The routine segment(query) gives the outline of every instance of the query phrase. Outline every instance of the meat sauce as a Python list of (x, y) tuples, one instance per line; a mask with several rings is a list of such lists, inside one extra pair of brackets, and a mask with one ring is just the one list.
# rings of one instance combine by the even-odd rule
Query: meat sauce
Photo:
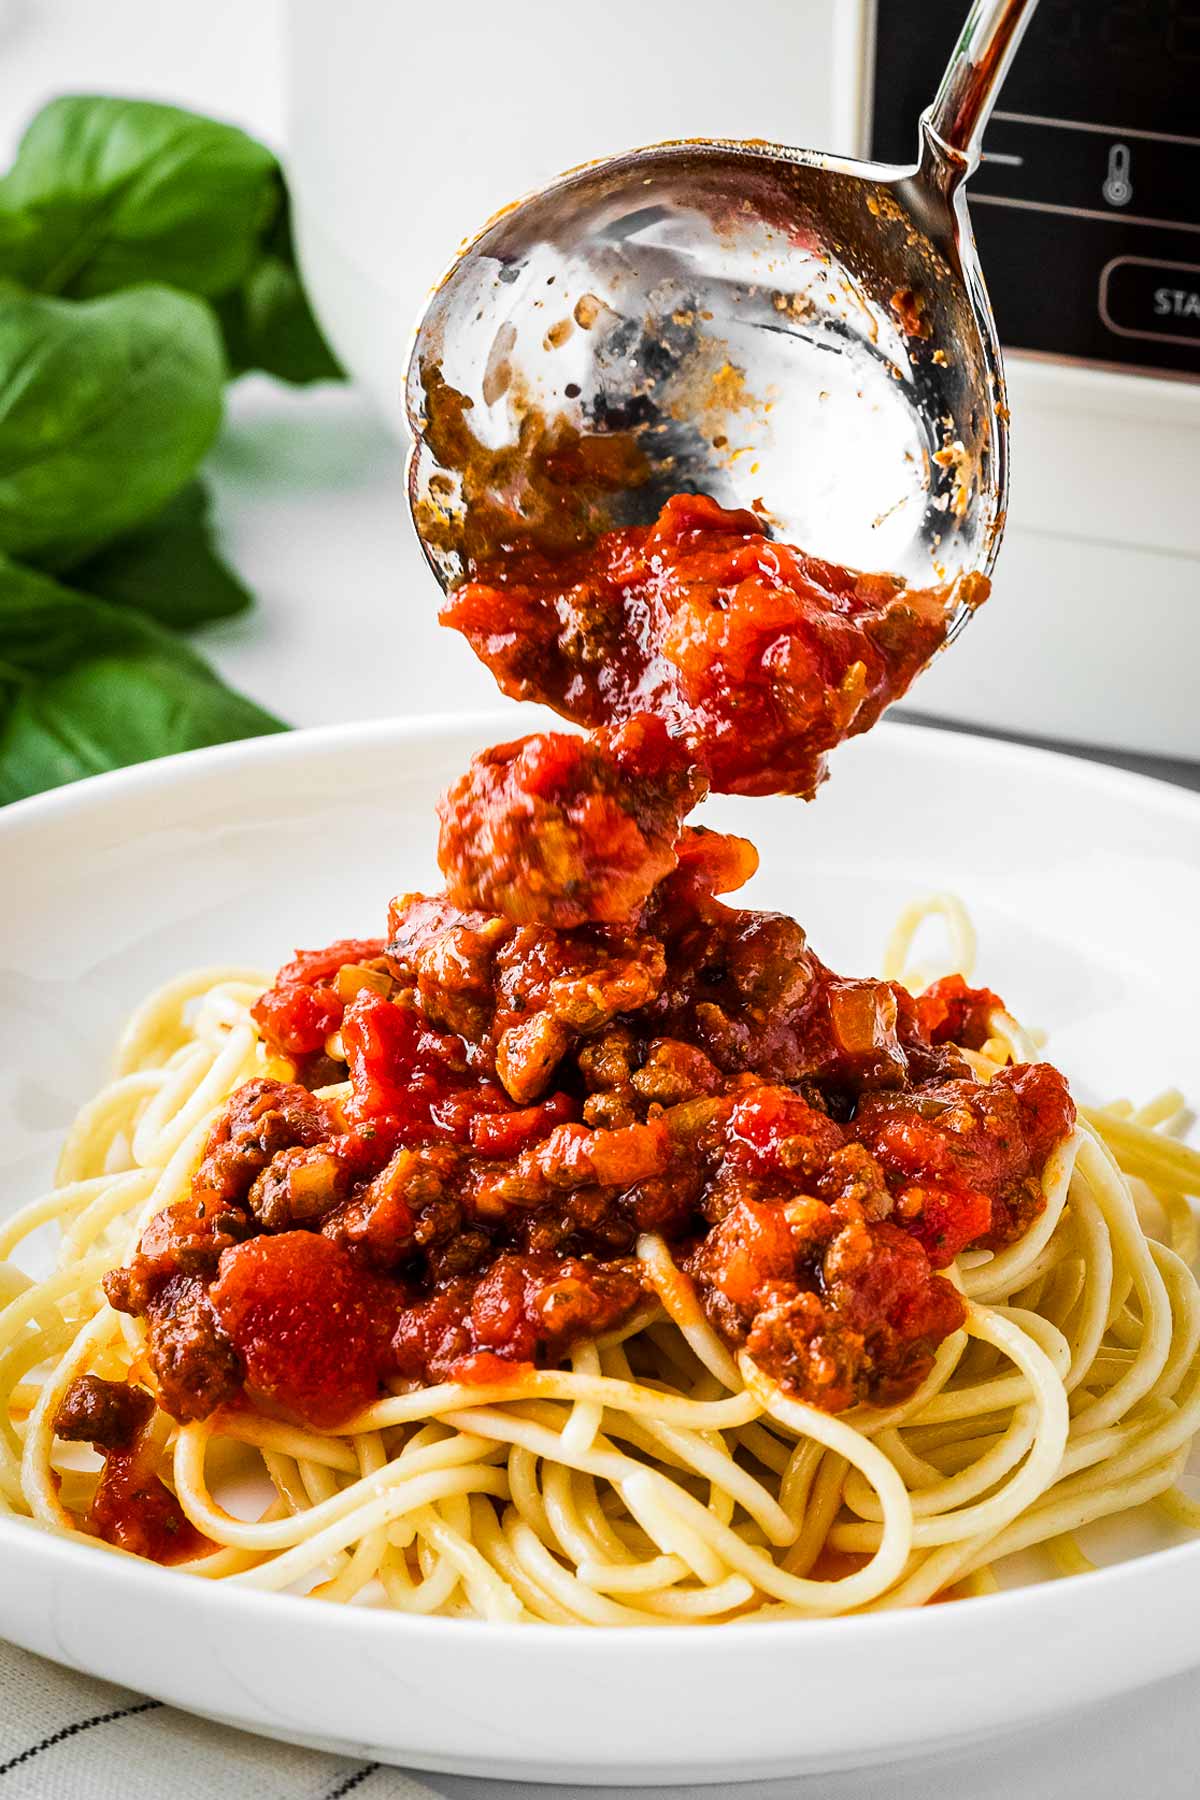
[(688, 745), (717, 792), (811, 795), (825, 775), (825, 754), (844, 739), (867, 730), (944, 643), (956, 607), (981, 605), (989, 589), (986, 577), (969, 575), (950, 588), (913, 589), (894, 577), (842, 569), (768, 538), (753, 512), (725, 510), (704, 495), (678, 495), (667, 502), (653, 525), (605, 532), (587, 547), (564, 551), (526, 542), (476, 562), (471, 577), (444, 601), (441, 621), (462, 633), (508, 695), (542, 702), (590, 728), (652, 712)]
[(838, 1411), (858, 1400), (886, 1403), (913, 1391), (940, 1342), (964, 1320), (962, 1299), (940, 1272), (967, 1246), (998, 1248), (1026, 1229), (1042, 1205), (1039, 1174), (1074, 1113), (1063, 1079), (1045, 1064), (975, 1075), (923, 1022), (925, 1003), (882, 981), (844, 979), (827, 969), (784, 915), (733, 908), (714, 897), (754, 864), (741, 840), (685, 832), (677, 868), (655, 886), (636, 924), (526, 925), (422, 894), (392, 903), (386, 948), (369, 966), (290, 964), (258, 1011), (278, 1052), (296, 1041), (290, 1008), (312, 1017), (313, 989), (334, 988), (346, 966), (373, 977), (342, 1007), (350, 1095), (343, 1100), (263, 1077), (238, 1090), (212, 1134), (187, 1199), (148, 1226), (131, 1264), (105, 1280), (112, 1304), (145, 1317), (161, 1403), (178, 1419), (199, 1418), (243, 1395), (279, 1416), (330, 1429), (397, 1380), (493, 1381), (544, 1364), (632, 1317), (651, 1300), (635, 1254), (639, 1234), (661, 1232), (694, 1282), (705, 1313), (734, 1348), (745, 1346), (790, 1395)]
[(54, 1422), (55, 1433), (65, 1440), (90, 1443), (105, 1459), (90, 1509), (89, 1524), (96, 1535), (124, 1550), (167, 1565), (206, 1554), (213, 1547), (187, 1520), (179, 1503), (156, 1473), (157, 1451), (151, 1437), (156, 1401), (145, 1388), (86, 1375), (74, 1379), (61, 1401)]
[[(813, 793), (834, 744), (868, 726), (945, 638), (951, 596), (834, 568), (765, 538), (754, 516), (678, 495), (652, 527), (538, 548), (496, 537), (444, 609), (512, 694), (544, 700), (591, 729), (585, 737), (550, 731), (484, 752), (439, 803), (443, 893), (394, 899), (383, 936), (297, 953), (252, 1010), (261, 1035), (292, 1078), (255, 1077), (234, 1094), (213, 1129), (186, 1198), (151, 1219), (129, 1264), (104, 1279), (111, 1305), (144, 1319), (158, 1404), (180, 1421), (244, 1403), (318, 1429), (337, 1429), (393, 1383), (501, 1382), (648, 1314), (656, 1302), (636, 1252), (641, 1233), (665, 1238), (715, 1330), (795, 1397), (831, 1412), (911, 1395), (966, 1309), (945, 1271), (964, 1248), (998, 1249), (1022, 1234), (1044, 1205), (1041, 1172), (1075, 1117), (1064, 1079), (1046, 1064), (1005, 1068), (984, 1084), (959, 1050), (984, 1044), (998, 996), (950, 977), (917, 999), (894, 983), (839, 977), (819, 960), (792, 918), (724, 903), (758, 866), (748, 841), (684, 822), (706, 791)], [(112, 1490), (137, 1434), (108, 1448)], [(974, 605), (987, 590), (982, 580), (953, 596)]]
[(563, 927), (625, 920), (639, 913), (657, 882), (675, 867), (677, 841), (684, 817), (704, 794), (708, 784), (679, 741), (670, 737), (662, 719), (641, 713), (617, 728), (599, 728), (586, 738), (560, 733), (539, 734), (485, 751), (440, 800), (440, 857), (451, 901), (492, 910), (521, 923), (532, 920)]

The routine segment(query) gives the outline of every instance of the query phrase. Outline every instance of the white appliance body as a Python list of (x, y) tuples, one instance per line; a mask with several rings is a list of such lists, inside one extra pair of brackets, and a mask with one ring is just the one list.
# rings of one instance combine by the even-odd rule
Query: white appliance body
[[(749, 136), (864, 155), (869, 150), (875, 70), (876, 0), (747, 0), (739, 15), (717, 0), (610, 0), (600, 9), (563, 8), (556, 0), (521, 0), (501, 13), (487, 0), (461, 0), (438, 11), (395, 0), (289, 0), (290, 167), (299, 249), (314, 302), (340, 357), (400, 432), (402, 376), (410, 330), (427, 294), (460, 242), (500, 206), (570, 165), (640, 142), (693, 135)], [(991, 602), (921, 681), (913, 699), (920, 710), (969, 723), (1083, 743), (1200, 760), (1200, 383), (1179, 373), (1133, 373), (1059, 355), (1009, 353), (1013, 494)], [(1200, 220), (1192, 275), (1185, 264), (1169, 279), (1186, 316), (1194, 286), (1197, 324), (1185, 316), (1177, 330), (1200, 337)], [(1031, 259), (1029, 282), (1054, 278)], [(1147, 360), (1154, 368), (1155, 340), (1146, 334)]]

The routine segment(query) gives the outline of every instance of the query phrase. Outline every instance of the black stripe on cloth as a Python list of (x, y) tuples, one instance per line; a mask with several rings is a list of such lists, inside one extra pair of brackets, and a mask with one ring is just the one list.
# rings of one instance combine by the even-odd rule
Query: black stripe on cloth
[(161, 1703), (154, 1700), (148, 1700), (123, 1708), (113, 1710), (67, 1725), (0, 1765), (0, 1778), (22, 1766), (43, 1752), (79, 1734), (98, 1726), (107, 1724), (160, 1707)]
[(325, 1800), (339, 1800), (356, 1789), (381, 1767), (378, 1762), (367, 1762), (345, 1778), (325, 1796)]

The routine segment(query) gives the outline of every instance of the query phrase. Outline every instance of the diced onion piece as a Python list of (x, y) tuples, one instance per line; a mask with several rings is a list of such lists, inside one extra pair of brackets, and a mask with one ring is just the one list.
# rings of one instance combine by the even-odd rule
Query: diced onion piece
[(334, 981), (335, 990), (342, 1001), (347, 1004), (361, 991), (368, 989), (386, 998), (390, 995), (393, 985), (392, 979), (385, 971), (358, 964), (345, 964), (338, 972)]
[(837, 1038), (845, 1053), (861, 1055), (883, 1046), (895, 1025), (896, 1011), (895, 998), (886, 990), (874, 985), (832, 988), (829, 1000), (831, 1021)]

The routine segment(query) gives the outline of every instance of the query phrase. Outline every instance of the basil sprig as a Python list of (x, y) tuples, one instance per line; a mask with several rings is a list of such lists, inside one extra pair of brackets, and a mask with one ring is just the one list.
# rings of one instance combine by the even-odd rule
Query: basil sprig
[(48, 104), (31, 123), (0, 186), (0, 803), (143, 758), (280, 729), (280, 720), (229, 688), (178, 633), (241, 612), (251, 598), (214, 548), (201, 464), (221, 424), (224, 384), (247, 369), (302, 383), (342, 376), (308, 306), (294, 258), (286, 187), (274, 154), (241, 130), (176, 107), (108, 96), (65, 96)]

